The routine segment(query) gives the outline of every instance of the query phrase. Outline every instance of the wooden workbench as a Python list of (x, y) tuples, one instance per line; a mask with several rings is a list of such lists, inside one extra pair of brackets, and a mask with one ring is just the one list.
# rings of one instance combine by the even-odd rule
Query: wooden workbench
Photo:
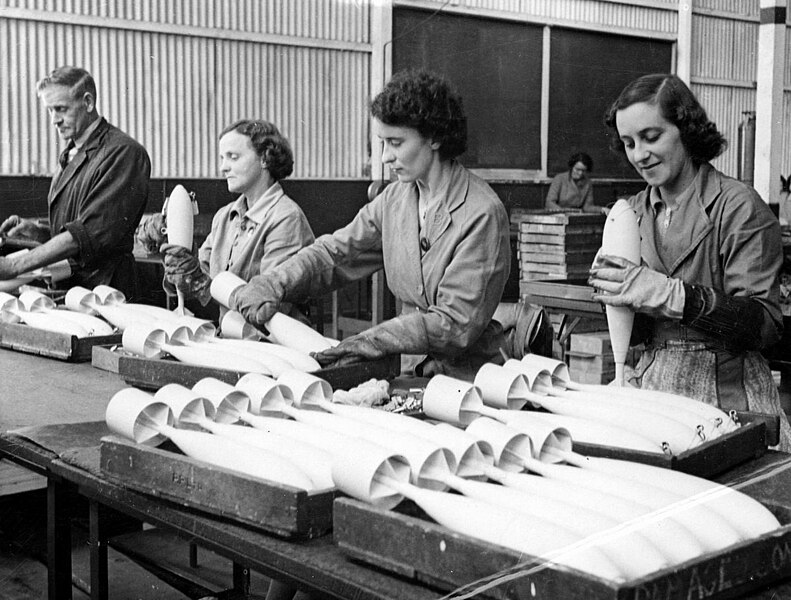
[[(103, 421), (105, 405), (114, 392), (126, 385), (116, 377), (83, 364), (63, 363), (49, 359), (0, 350), (0, 363), (9, 377), (0, 379), (0, 457), (6, 457), (47, 477), (48, 495), (47, 516), (49, 599), (71, 598), (71, 536), (67, 500), (74, 492), (88, 500), (92, 598), (103, 600), (110, 594), (107, 581), (107, 523), (103, 516), (105, 507), (176, 532), (234, 562), (234, 586), (245, 583), (236, 573), (249, 568), (327, 597), (363, 600), (429, 599), (443, 595), (435, 590), (348, 560), (333, 543), (330, 535), (307, 541), (288, 541), (148, 495), (137, 493), (107, 479), (99, 470), (99, 440), (106, 431)], [(733, 470), (720, 479), (725, 482), (748, 482), (742, 491), (791, 507), (791, 456), (773, 452), (752, 463)], [(744, 597), (753, 600), (791, 599), (791, 582)], [(16, 433), (7, 433), (7, 429), (28, 426)]]

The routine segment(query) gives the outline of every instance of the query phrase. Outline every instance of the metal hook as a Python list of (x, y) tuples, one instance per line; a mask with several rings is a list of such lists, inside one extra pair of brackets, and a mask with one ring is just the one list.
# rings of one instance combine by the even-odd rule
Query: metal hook
[(704, 441), (706, 440), (705, 429), (703, 425), (697, 425), (696, 428), (696, 432), (699, 437)]

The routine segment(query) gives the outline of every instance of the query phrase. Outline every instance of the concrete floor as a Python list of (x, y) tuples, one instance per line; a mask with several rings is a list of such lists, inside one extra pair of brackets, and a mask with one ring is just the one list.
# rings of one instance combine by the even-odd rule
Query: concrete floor
[[(190, 589), (187, 585), (179, 590), (162, 581), (110, 546), (108, 553), (109, 597), (113, 600), (178, 600), (203, 597), (200, 587), (216, 592), (231, 587), (231, 565), (229, 561), (204, 549), (198, 549), (198, 568), (189, 568), (189, 546), (187, 542), (147, 528), (147, 544), (137, 549), (159, 563), (187, 574), (200, 584)], [(46, 500), (44, 490), (0, 498), (0, 600), (42, 600), (47, 598), (46, 539), (46, 526), (41, 517), (44, 513)], [(86, 520), (75, 514), (72, 531), (73, 541), (73, 580), (72, 593), (74, 600), (90, 600), (90, 578)], [(257, 595), (265, 595), (269, 580), (254, 572), (251, 579), (251, 591)], [(75, 507), (75, 512), (80, 513), (82, 507)]]

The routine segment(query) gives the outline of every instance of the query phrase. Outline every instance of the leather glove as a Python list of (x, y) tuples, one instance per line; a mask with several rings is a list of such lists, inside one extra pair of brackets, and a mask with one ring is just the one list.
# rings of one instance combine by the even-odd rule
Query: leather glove
[(330, 365), (339, 366), (361, 362), (367, 360), (375, 360), (385, 356), (385, 352), (376, 345), (375, 342), (363, 333), (344, 339), (337, 346), (312, 355), (322, 367)]
[(210, 296), (210, 279), (202, 269), (199, 260), (188, 250), (182, 246), (170, 244), (163, 244), (159, 250), (163, 255), (165, 271), (163, 285), (164, 291), (170, 291), (166, 282), (182, 293), (185, 297), (196, 298), (204, 305), (208, 303)]
[(597, 290), (594, 299), (610, 306), (626, 307), (635, 312), (643, 313), (653, 317), (661, 317), (669, 319), (680, 320), (684, 314), (685, 294), (683, 280), (671, 278), (645, 266), (640, 266), (620, 257), (602, 255), (597, 257), (591, 270), (588, 283)]
[(234, 290), (229, 300), (230, 308), (242, 314), (246, 321), (255, 326), (262, 328), (279, 309), (284, 293), (281, 287), (275, 284), (274, 280), (261, 275), (254, 277), (245, 285)]
[(139, 244), (150, 254), (155, 254), (166, 241), (166, 233), (164, 233), (165, 223), (164, 215), (161, 212), (148, 215), (144, 215), (136, 230), (135, 237)]

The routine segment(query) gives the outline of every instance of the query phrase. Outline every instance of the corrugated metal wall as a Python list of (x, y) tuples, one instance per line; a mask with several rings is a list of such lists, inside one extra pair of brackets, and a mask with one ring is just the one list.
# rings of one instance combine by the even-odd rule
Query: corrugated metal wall
[(364, 178), (369, 170), (367, 110), (371, 48), (369, 42), (369, 3), (338, 0), (221, 1), (129, 0), (109, 3), (86, 0), (0, 0), (0, 174), (49, 174), (53, 171), (59, 143), (35, 94), (35, 82), (56, 65), (77, 64), (90, 70), (97, 81), (100, 113), (144, 144), (152, 157), (154, 177), (217, 177), (216, 138), (223, 126), (241, 117), (266, 118), (275, 122), (294, 145), (296, 178)]
[[(292, 141), (297, 156), (295, 177), (365, 178), (369, 168), (367, 105), (370, 92), (371, 52), (371, 0), (119, 0), (111, 3), (92, 0), (0, 0), (0, 174), (50, 174), (59, 144), (34, 94), (35, 81), (56, 64), (81, 64), (93, 72), (99, 86), (99, 104), (103, 114), (149, 147), (157, 177), (216, 177), (216, 135), (223, 125), (239, 117), (261, 116), (275, 121)], [(743, 111), (754, 110), (759, 0), (693, 0), (691, 84), (712, 117), (731, 142), (731, 149), (717, 161), (717, 166), (735, 176), (738, 125)], [(673, 39), (677, 26), (677, 0), (499, 0), (395, 0), (396, 5), (479, 14), (483, 16)], [(784, 164), (791, 168), (791, 107), (791, 73), (786, 73)]]
[[(729, 141), (729, 149), (713, 163), (726, 173), (733, 176), (738, 175), (738, 128), (743, 116), (743, 111), (755, 111), (759, 23), (758, 18), (758, 1), (742, 2), (715, 2), (711, 0), (701, 0), (695, 3), (695, 8), (717, 8), (717, 13), (698, 12), (693, 15), (692, 26), (692, 89), (706, 109), (709, 116)], [(735, 9), (730, 13), (726, 13), (725, 8)]]

